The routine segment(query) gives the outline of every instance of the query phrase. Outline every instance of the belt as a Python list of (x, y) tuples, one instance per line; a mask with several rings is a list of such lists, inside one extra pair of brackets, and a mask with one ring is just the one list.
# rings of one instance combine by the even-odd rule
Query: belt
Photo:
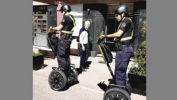
[(117, 51), (124, 51), (126, 47), (129, 47), (131, 45), (124, 45), (117, 43), (115, 45)]
[(68, 40), (68, 39), (72, 39), (72, 35), (70, 34), (61, 33), (61, 38)]

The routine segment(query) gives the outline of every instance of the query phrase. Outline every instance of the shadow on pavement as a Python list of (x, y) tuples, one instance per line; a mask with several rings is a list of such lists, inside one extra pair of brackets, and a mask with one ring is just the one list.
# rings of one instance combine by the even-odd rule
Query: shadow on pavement
[[(83, 69), (77, 68), (76, 69), (78, 73), (79, 76), (83, 71), (84, 71), (88, 70), (90, 66), (91, 62), (92, 61), (88, 61), (87, 60), (86, 65)], [(74, 86), (74, 85), (79, 83), (79, 81), (75, 82), (72, 82), (66, 85), (64, 89), (60, 90), (63, 91), (65, 91), (69, 89), (70, 87)]]
[(60, 91), (65, 91), (69, 89), (71, 87), (79, 83), (79, 81), (69, 84), (68, 84)]

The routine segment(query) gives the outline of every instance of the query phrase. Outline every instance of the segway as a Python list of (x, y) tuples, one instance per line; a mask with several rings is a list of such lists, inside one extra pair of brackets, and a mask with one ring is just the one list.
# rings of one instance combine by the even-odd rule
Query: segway
[(71, 65), (71, 69), (66, 73), (64, 73), (64, 72), (61, 68), (53, 67), (51, 68), (53, 69), (50, 74), (48, 79), (49, 83), (49, 84), (51, 88), (52, 89), (56, 91), (58, 91), (62, 90), (68, 85), (70, 85), (76, 83), (78, 80), (78, 74), (76, 70), (74, 65)]
[[(130, 96), (131, 94), (132, 89), (128, 81), (127, 82), (127, 86), (123, 87), (124, 86), (120, 86), (115, 84), (115, 80), (112, 69), (111, 68), (109, 64), (110, 63), (112, 62), (113, 57), (109, 48), (106, 44), (106, 42), (104, 42), (104, 39), (99, 38), (97, 42), (99, 50), (100, 50), (101, 54), (102, 55), (104, 60), (107, 65), (109, 71), (112, 77), (113, 78), (108, 81), (110, 81), (108, 85), (108, 86), (102, 82), (101, 82), (97, 85), (105, 91), (104, 96), (104, 98), (102, 99), (107, 100), (131, 100)], [(100, 35), (100, 37), (103, 33), (103, 32)], [(104, 86), (104, 90), (103, 88)]]
[[(56, 67), (52, 67), (53, 70), (51, 72), (48, 79), (49, 84), (51, 88), (52, 89), (56, 91), (58, 91), (62, 90), (67, 86), (75, 83), (78, 82), (78, 72), (77, 72), (74, 64), (72, 64), (70, 65), (71, 69), (67, 71), (67, 72), (62, 69), (63, 68)], [(50, 29), (52, 28), (49, 28), (48, 33), (47, 40), (50, 48), (51, 48), (55, 55), (57, 54), (58, 40), (58, 38), (56, 36), (56, 32), (52, 30)]]

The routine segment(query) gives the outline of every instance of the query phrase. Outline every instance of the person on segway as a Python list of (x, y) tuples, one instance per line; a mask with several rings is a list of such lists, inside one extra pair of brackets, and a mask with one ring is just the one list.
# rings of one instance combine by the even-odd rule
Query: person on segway
[(116, 19), (119, 23), (118, 28), (116, 32), (108, 35), (102, 35), (101, 38), (114, 38), (114, 43), (115, 41), (117, 51), (116, 53), (115, 66), (114, 83), (117, 85), (125, 87), (127, 83), (126, 74), (128, 63), (129, 65), (130, 58), (133, 52), (133, 48), (131, 44), (133, 39), (133, 34), (134, 28), (132, 20), (130, 19), (127, 6), (123, 5), (119, 5), (115, 10), (115, 17)]
[[(51, 27), (50, 29), (54, 31), (61, 31), (61, 34), (59, 40), (58, 38), (58, 43), (57, 54), (58, 68), (56, 67), (52, 67), (53, 70), (51, 72), (48, 79), (49, 83), (49, 84), (51, 88), (52, 89), (57, 91), (62, 90), (67, 86), (68, 86), (76, 82), (77, 82), (78, 78), (78, 74), (74, 66), (74, 64), (71, 64), (70, 59), (70, 47), (72, 39), (72, 35), (74, 26), (76, 25), (74, 17), (70, 14), (71, 8), (69, 5), (63, 5), (60, 10), (62, 12), (63, 16), (62, 20), (60, 25), (56, 27)], [(57, 34), (56, 35), (57, 37)]]
[(71, 9), (70, 5), (63, 5), (60, 10), (62, 12), (63, 16), (62, 20), (60, 25), (56, 27), (51, 28), (56, 31), (61, 31), (61, 35), (59, 40), (58, 43), (58, 49), (57, 53), (58, 67), (67, 75), (68, 73), (66, 72), (71, 69), (70, 64), (70, 56), (69, 58), (70, 52), (70, 47), (72, 39), (73, 28), (75, 25), (76, 24), (75, 21), (74, 17), (70, 14)]

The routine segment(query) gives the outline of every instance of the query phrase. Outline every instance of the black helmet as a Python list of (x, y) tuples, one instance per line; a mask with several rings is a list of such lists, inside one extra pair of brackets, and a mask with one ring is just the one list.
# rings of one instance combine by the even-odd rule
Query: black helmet
[(71, 9), (70, 5), (62, 5), (62, 8), (61, 6), (60, 11), (63, 11), (61, 12), (65, 11), (70, 12), (71, 10)]
[(123, 5), (119, 5), (121, 6), (118, 6), (115, 10), (114, 14), (120, 14), (125, 13), (125, 16), (129, 15), (128, 14), (128, 10), (127, 6)]

